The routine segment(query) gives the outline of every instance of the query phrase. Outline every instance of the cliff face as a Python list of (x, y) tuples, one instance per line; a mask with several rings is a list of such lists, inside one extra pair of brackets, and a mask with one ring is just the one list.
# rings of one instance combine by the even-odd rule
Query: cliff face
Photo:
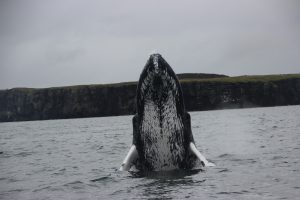
[[(14, 121), (38, 120), (72, 118), (89, 117), (121, 115), (133, 114), (135, 109), (136, 81), (135, 82), (125, 83), (105, 85), (92, 85), (38, 89), (20, 88), (0, 91), (0, 121), (5, 122)], [(261, 106), (293, 105), (300, 104), (300, 74), (295, 75), (239, 77), (228, 78), (198, 79), (185, 79), (181, 80), (182, 87), (186, 108), (189, 111), (229, 108), (239, 108)]]
[(269, 106), (292, 105), (296, 105), (300, 104), (300, 78), (292, 78), (288, 79), (271, 81), (253, 81), (245, 82), (241, 81), (233, 82), (222, 81), (200, 82), (194, 82), (182, 83), (182, 87), (185, 101), (186, 109), (190, 111), (231, 108), (239, 108), (260, 107)]
[(0, 121), (13, 121), (34, 120), (57, 119), (69, 118), (92, 117), (100, 116), (123, 115), (131, 113), (134, 109), (136, 83), (124, 85), (98, 86), (80, 86), (56, 88), (36, 89), (21, 89), (23, 88), (0, 91)]

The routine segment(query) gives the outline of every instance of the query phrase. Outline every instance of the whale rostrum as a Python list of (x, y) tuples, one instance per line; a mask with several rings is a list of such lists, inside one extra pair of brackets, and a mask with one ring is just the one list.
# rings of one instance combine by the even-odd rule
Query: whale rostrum
[(204, 166), (214, 166), (214, 164), (207, 161), (205, 157), (197, 150), (191, 129), (191, 121), (190, 114), (185, 109), (181, 87), (176, 75), (168, 63), (163, 58), (160, 54), (152, 54), (148, 60), (140, 76), (137, 88), (136, 102), (137, 106), (136, 108), (137, 112), (133, 118), (133, 143), (119, 170), (128, 171), (133, 165), (138, 170), (161, 171), (180, 169), (191, 169), (200, 163)]

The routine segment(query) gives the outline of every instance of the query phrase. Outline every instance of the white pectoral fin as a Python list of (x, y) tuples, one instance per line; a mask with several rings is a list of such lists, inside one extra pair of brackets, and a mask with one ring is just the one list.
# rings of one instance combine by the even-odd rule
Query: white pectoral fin
[(138, 153), (136, 149), (136, 146), (134, 145), (132, 145), (122, 164), (119, 170), (122, 171), (127, 171), (131, 168), (132, 164), (132, 162), (136, 160), (138, 157)]
[(212, 167), (216, 166), (215, 165), (214, 163), (208, 162), (204, 156), (200, 153), (193, 142), (191, 142), (189, 146), (191, 152), (195, 154), (198, 159), (203, 162), (205, 166)]

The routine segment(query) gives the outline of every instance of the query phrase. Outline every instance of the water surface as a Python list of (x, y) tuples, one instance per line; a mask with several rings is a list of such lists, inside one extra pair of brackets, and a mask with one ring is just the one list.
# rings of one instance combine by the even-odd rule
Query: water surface
[(153, 198), (176, 199), (299, 199), (300, 192), (300, 106), (278, 107), (195, 112), (191, 112), (192, 122), (192, 128), (197, 147), (208, 159), (214, 162), (217, 166), (213, 168), (207, 168), (203, 171), (177, 171), (166, 173), (135, 174), (117, 171), (130, 146), (132, 139), (132, 116), (39, 121), (25, 122), (0, 123), (0, 199), (149, 199)]

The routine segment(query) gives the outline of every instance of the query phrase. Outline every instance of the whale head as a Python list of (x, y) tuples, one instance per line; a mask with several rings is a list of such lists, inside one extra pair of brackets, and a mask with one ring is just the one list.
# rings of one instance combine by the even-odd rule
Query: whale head
[(174, 100), (176, 107), (176, 112), (183, 114), (184, 112), (184, 108), (182, 92), (181, 87), (178, 80), (176, 75), (173, 70), (160, 54), (152, 54), (148, 60), (140, 76), (138, 84), (137, 93), (137, 110), (138, 114), (143, 114), (145, 105), (152, 103), (160, 107), (167, 104), (169, 100)]
[(139, 133), (140, 144), (137, 148), (140, 157), (146, 167), (151, 170), (169, 170), (181, 168), (184, 158), (186, 154), (184, 130), (184, 115), (185, 111), (181, 87), (176, 75), (168, 63), (163, 58), (160, 54), (152, 54), (148, 60), (140, 76), (140, 77), (137, 89), (137, 103), (138, 127), (136, 127)]

